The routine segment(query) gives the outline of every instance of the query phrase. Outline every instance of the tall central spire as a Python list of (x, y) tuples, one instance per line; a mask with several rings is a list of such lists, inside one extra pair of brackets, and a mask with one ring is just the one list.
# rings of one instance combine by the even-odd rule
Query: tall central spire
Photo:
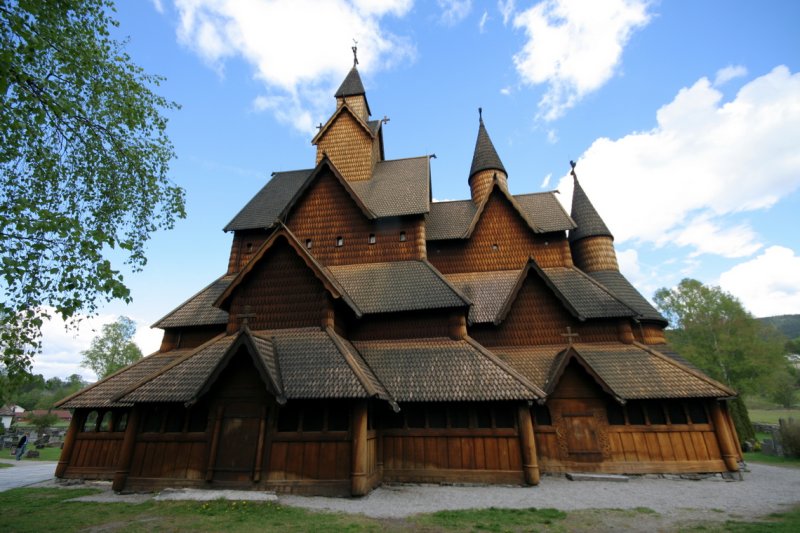
[(495, 179), (503, 186), (507, 188), (507, 173), (501, 161), (485, 127), (482, 115), (482, 108), (479, 108), (479, 127), (469, 178), (469, 182), (474, 203), (480, 204), (491, 189), (492, 184)]

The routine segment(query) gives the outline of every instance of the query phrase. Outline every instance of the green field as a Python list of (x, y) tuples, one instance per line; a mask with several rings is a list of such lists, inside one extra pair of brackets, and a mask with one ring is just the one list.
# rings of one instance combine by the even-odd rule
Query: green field
[(765, 409), (761, 408), (747, 408), (752, 422), (768, 423), (773, 424), (777, 424), (779, 419), (783, 418), (784, 419), (792, 418), (800, 422), (800, 408), (794, 408), (790, 409), (780, 408)]

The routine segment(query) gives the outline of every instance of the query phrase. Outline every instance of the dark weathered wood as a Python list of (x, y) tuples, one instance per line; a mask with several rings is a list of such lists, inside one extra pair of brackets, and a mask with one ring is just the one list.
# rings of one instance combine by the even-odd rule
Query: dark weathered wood
[(259, 427), (257, 448), (255, 462), (255, 466), (252, 475), (253, 482), (259, 482), (261, 478), (261, 474), (263, 461), (267, 411), (267, 407), (262, 405), (262, 412)]
[(63, 478), (70, 463), (75, 445), (75, 438), (83, 423), (86, 413), (82, 410), (76, 410), (70, 422), (69, 428), (65, 436), (63, 446), (55, 472), (55, 476), (59, 478)]
[(210, 450), (206, 467), (205, 480), (210, 482), (213, 478), (215, 464), (218, 451), (220, 434), (222, 426), (224, 406), (223, 405), (219, 405), (216, 411), (216, 415), (214, 425)]
[(352, 418), (352, 463), (351, 467), (352, 495), (359, 496), (365, 495), (369, 491), (367, 476), (368, 469), (367, 460), (367, 407), (366, 402), (356, 402), (353, 407), (351, 418)]
[(531, 485), (538, 485), (540, 480), (540, 476), (536, 450), (536, 445), (533, 430), (533, 425), (529, 407), (526, 405), (520, 405), (518, 409), (518, 421), (520, 440), (520, 444), (522, 452), (522, 467), (526, 482)]
[(137, 406), (133, 406), (130, 411), (117, 466), (112, 485), (112, 490), (117, 491), (121, 491), (124, 487), (126, 481), (129, 474), (138, 431), (141, 409)]
[(714, 426), (714, 430), (719, 444), (719, 448), (728, 471), (735, 472), (739, 470), (738, 461), (739, 454), (736, 449), (734, 440), (731, 434), (731, 429), (728, 425), (728, 421), (718, 401), (712, 401), (710, 407), (712, 422)]

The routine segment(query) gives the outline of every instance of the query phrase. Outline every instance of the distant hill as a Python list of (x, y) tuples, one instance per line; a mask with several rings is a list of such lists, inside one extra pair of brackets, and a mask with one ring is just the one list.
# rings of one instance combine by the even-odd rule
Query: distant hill
[(800, 337), (800, 314), (795, 314), (793, 315), (781, 315), (768, 317), (758, 318), (759, 321), (773, 326), (782, 333), (789, 339), (794, 339)]

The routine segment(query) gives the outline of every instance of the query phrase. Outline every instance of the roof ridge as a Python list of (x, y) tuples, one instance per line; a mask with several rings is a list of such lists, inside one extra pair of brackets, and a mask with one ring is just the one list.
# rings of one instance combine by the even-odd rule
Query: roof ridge
[(721, 390), (729, 393), (729, 395), (734, 397), (739, 395), (736, 391), (724, 384), (706, 375), (702, 372), (690, 368), (676, 360), (669, 357), (657, 350), (649, 346), (634, 340), (632, 344), (651, 354), (658, 357), (667, 362)]
[(574, 265), (565, 268), (575, 271), (583, 277), (599, 288), (613, 299), (631, 311), (637, 319), (642, 316), (638, 311), (634, 309), (601, 283)]
[(541, 389), (487, 348), (468, 335), (462, 340), (474, 348), (497, 366), (515, 379), (525, 387), (532, 391), (535, 395), (537, 400), (546, 398), (546, 394)]
[(473, 302), (457, 288), (453, 286), (451, 282), (431, 263), (425, 258), (413, 260), (423, 263), (433, 272), (434, 276), (435, 275), (449, 287), (462, 301), (469, 306), (471, 306)]
[(320, 138), (321, 139), (338, 116), (342, 114), (345, 109), (368, 134), (373, 140), (376, 136), (376, 133), (369, 126), (368, 122), (359, 117), (351, 108), (345, 99), (328, 120), (313, 138), (311, 142), (315, 146)]
[(626, 400), (618, 394), (613, 389), (594, 367), (580, 352), (577, 346), (573, 344), (560, 352), (557, 357), (561, 356), (558, 366), (551, 368), (551, 372), (548, 376), (548, 395), (552, 393), (555, 386), (556, 378), (560, 378), (563, 374), (569, 362), (574, 358), (606, 392), (617, 400), (619, 403), (624, 404)]
[[(371, 397), (380, 397), (384, 394), (385, 398), (395, 410), (399, 410), (397, 403), (380, 380), (369, 364), (352, 344), (348, 342), (359, 356), (360, 362), (351, 351), (349, 347), (345, 344), (346, 340), (338, 335), (332, 327), (326, 326), (325, 331), (336, 347), (340, 354), (351, 369), (366, 393)], [(373, 386), (369, 379), (365, 374), (363, 366), (367, 368), (382, 389), (380, 390)]]

